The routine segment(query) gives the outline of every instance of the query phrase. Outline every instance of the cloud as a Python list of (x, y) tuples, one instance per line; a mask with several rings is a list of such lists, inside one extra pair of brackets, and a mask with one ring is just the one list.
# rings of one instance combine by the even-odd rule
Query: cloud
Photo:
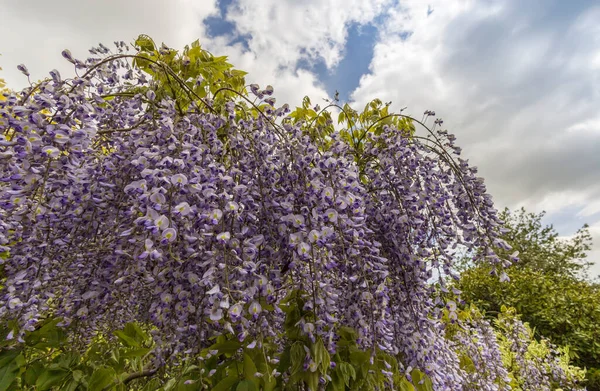
[(250, 36), (249, 46), (252, 51), (267, 55), (270, 60), (287, 67), (294, 67), (300, 58), (306, 58), (314, 60), (323, 59), (328, 69), (334, 66), (341, 60), (347, 35), (347, 28), (350, 23), (366, 24), (374, 19), (390, 2), (386, 0), (373, 0), (369, 1), (357, 0), (337, 0), (325, 1), (311, 0), (300, 2), (292, 0), (266, 0), (261, 2), (259, 7), (253, 0), (241, 0), (231, 5), (228, 14), (228, 20), (233, 21), (239, 34)]
[[(392, 2), (388, 0), (352, 0), (310, 1), (300, 2), (289, 0), (263, 0), (259, 4), (250, 0), (240, 0), (228, 3), (220, 13), (221, 21), (213, 17), (209, 22), (209, 27), (221, 32), (218, 36), (212, 37), (207, 47), (215, 53), (223, 53), (229, 56), (232, 63), (239, 68), (249, 72), (248, 80), (263, 85), (272, 83), (279, 103), (299, 104), (303, 96), (310, 96), (314, 103), (322, 103), (322, 98), (332, 98), (331, 93), (325, 84), (311, 68), (310, 64), (323, 64), (329, 70), (334, 69), (344, 57), (350, 28), (374, 22)], [(232, 30), (225, 34), (222, 33), (222, 26), (232, 26)], [(298, 67), (300, 63), (310, 66)]]
[(382, 21), (383, 17), (378, 17), (368, 24), (359, 24), (355, 22), (350, 23), (348, 27), (348, 33), (344, 50), (342, 54), (343, 58), (335, 65), (331, 68), (328, 68), (324, 60), (309, 61), (302, 59), (297, 63), (297, 67), (308, 70), (316, 74), (319, 79), (324, 85), (330, 96), (336, 95), (336, 90), (339, 95), (339, 99), (344, 102), (349, 100), (349, 94), (358, 86), (361, 76), (368, 72), (368, 68), (373, 56), (373, 50), (378, 37), (379, 30), (376, 26), (378, 21)]
[(217, 11), (215, 0), (194, 1), (190, 0), (175, 0), (167, 2), (156, 0), (131, 0), (125, 1), (111, 0), (78, 2), (66, 0), (47, 1), (33, 0), (31, 1), (3, 1), (0, 22), (3, 28), (0, 44), (0, 64), (3, 68), (2, 74), (10, 87), (19, 89), (27, 85), (26, 79), (15, 69), (17, 64), (24, 63), (30, 69), (33, 81), (46, 77), (51, 69), (56, 68), (64, 74), (69, 75), (73, 74), (72, 66), (60, 56), (61, 50), (69, 48), (76, 58), (87, 58), (88, 49), (100, 42), (110, 47), (113, 41), (131, 42), (141, 33), (146, 33), (160, 41), (164, 41), (173, 47), (181, 47), (197, 38), (204, 38), (204, 29), (201, 20)]
[[(65, 75), (73, 75), (73, 68), (59, 55), (63, 49), (69, 48), (75, 56), (85, 58), (88, 49), (100, 42), (108, 45), (117, 40), (132, 41), (141, 32), (178, 49), (199, 37), (204, 47), (219, 55), (225, 54), (236, 67), (250, 72), (247, 81), (274, 85), (279, 103), (299, 104), (304, 95), (309, 95), (315, 103), (329, 96), (323, 84), (311, 70), (297, 68), (301, 58), (311, 63), (321, 61), (332, 68), (342, 59), (350, 24), (370, 23), (388, 3), (384, 0), (364, 1), (354, 0), (350, 5), (341, 1), (299, 3), (291, 1), (262, 1), (259, 7), (255, 2), (246, 1), (232, 2), (177, 0), (170, 2), (133, 0), (125, 2), (114, 0), (87, 2), (64, 0), (48, 3), (37, 0), (26, 2), (5, 2), (0, 19), (5, 32), (0, 38), (2, 75), (10, 87), (17, 89), (27, 86), (27, 79), (16, 70), (16, 64), (26, 63), (34, 81), (46, 77), (49, 70), (56, 68)], [(219, 26), (218, 36), (208, 36), (215, 33), (214, 24), (204, 22), (217, 21), (224, 16), (227, 20)]]

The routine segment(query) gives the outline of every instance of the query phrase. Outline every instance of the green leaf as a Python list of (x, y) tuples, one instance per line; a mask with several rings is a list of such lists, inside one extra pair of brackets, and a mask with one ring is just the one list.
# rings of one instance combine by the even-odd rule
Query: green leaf
[(0, 368), (4, 367), (11, 364), (16, 362), (17, 356), (21, 355), (21, 350), (17, 349), (13, 349), (15, 350), (7, 350), (0, 352)]
[(147, 348), (138, 348), (122, 353), (121, 357), (126, 358), (132, 358), (139, 357), (139, 358), (143, 357), (151, 351), (153, 349)]
[(319, 374), (316, 372), (307, 372), (305, 375), (305, 380), (307, 384), (310, 391), (318, 391), (319, 385)]
[(114, 335), (118, 337), (119, 341), (124, 345), (128, 347), (132, 347), (139, 348), (141, 347), (140, 343), (133, 338), (127, 335), (124, 331), (120, 330), (115, 330)]
[(385, 106), (380, 112), (380, 114), (382, 118), (388, 116), (388, 107), (390, 106)]
[(44, 368), (43, 364), (41, 362), (37, 361), (32, 364), (28, 365), (24, 375), (24, 380), (26, 384), (30, 386), (34, 386), (35, 385), (37, 380), (45, 369)]
[(366, 352), (357, 350), (353, 350), (350, 354), (350, 361), (354, 367), (358, 367), (357, 368), (362, 366), (369, 361), (370, 356), (370, 352)]
[(147, 382), (142, 389), (144, 391), (154, 391), (159, 390), (161, 386), (161, 381), (157, 378), (155, 377), (151, 379), (147, 381)]
[(309, 108), (311, 104), (310, 98), (307, 96), (306, 95), (303, 99), (303, 108)]
[(95, 370), (92, 375), (89, 381), (89, 391), (100, 391), (110, 384), (115, 380), (116, 374), (114, 369), (110, 367), (104, 367)]
[(330, 383), (328, 384), (328, 388), (326, 389), (333, 391), (345, 391), (345, 382), (339, 364), (335, 369), (332, 374), (332, 379)]
[(187, 367), (186, 368), (183, 373), (183, 375), (186, 375), (196, 370), (200, 369), (200, 367), (196, 365), (191, 365)]
[(135, 323), (128, 323), (122, 330), (118, 330), (113, 333), (118, 337), (118, 338), (125, 346), (132, 347), (140, 348), (144, 342), (148, 342), (152, 339), (146, 332), (142, 330), (140, 326)]
[(171, 379), (169, 379), (162, 388), (163, 391), (167, 391), (171, 390), (175, 387), (177, 383), (177, 379), (173, 378)]
[(413, 384), (417, 391), (433, 391), (433, 385), (430, 379), (423, 373), (417, 369), (412, 369), (411, 376), (413, 380)]
[(254, 362), (250, 356), (246, 353), (245, 355), (244, 353), (244, 359), (243, 363), (244, 373), (245, 378), (249, 380), (256, 379), (255, 374), (256, 372), (257, 374), (257, 368)]
[(346, 362), (342, 362), (337, 365), (339, 369), (343, 379), (346, 386), (350, 386), (350, 379), (355, 380), (356, 380), (356, 372), (353, 366), (350, 364)]
[(141, 342), (146, 341), (151, 339), (150, 335), (143, 330), (137, 323), (129, 323), (125, 326), (124, 330), (127, 334), (131, 336), (137, 340)]
[(155, 46), (152, 39), (148, 36), (143, 34), (136, 39), (135, 43), (136, 47), (137, 45), (141, 50), (151, 52), (155, 51)]
[(284, 350), (281, 356), (279, 364), (278, 369), (279, 372), (283, 373), (289, 369), (290, 369), (291, 372), (291, 348), (288, 344)]
[(17, 357), (21, 354), (20, 350), (8, 350), (0, 353), (0, 391), (4, 391), (8, 389), (11, 385), (15, 379), (17, 375), (19, 370), (19, 366), (17, 362)]
[(28, 334), (25, 338), (25, 343), (29, 346), (33, 347), (37, 349), (54, 348), (62, 346), (67, 341), (67, 336), (63, 328), (56, 326), (62, 320), (59, 318), (55, 318), (45, 323), (42, 327)]
[(299, 342), (296, 342), (292, 345), (290, 353), (291, 373), (293, 375), (300, 372), (302, 370), (306, 354), (303, 343)]
[(461, 368), (462, 369), (469, 373), (474, 373), (476, 370), (475, 364), (469, 356), (462, 354), (464, 355), (461, 355), (459, 364)]
[(400, 382), (400, 391), (415, 391), (415, 389), (412, 383), (405, 377), (404, 376)]
[(36, 380), (36, 390), (42, 391), (44, 390), (48, 390), (64, 382), (71, 372), (65, 369), (45, 369)]
[(83, 379), (84, 375), (84, 373), (80, 370), (75, 370), (72, 372), (72, 376), (75, 381), (79, 382)]
[(65, 384), (61, 387), (61, 391), (75, 391), (79, 386), (81, 384), (73, 379), (71, 379)]
[(212, 388), (212, 391), (227, 391), (231, 389), (231, 387), (235, 385), (239, 380), (238, 376), (232, 370), (232, 373), (227, 377), (223, 379), (216, 385)]
[(77, 352), (71, 351), (67, 351), (62, 354), (56, 359), (54, 360), (59, 368), (67, 369), (70, 370), (70, 368), (76, 366), (79, 362), (81, 357)]
[(241, 348), (242, 346), (240, 342), (236, 340), (228, 340), (228, 341), (217, 343), (213, 345), (208, 349), (211, 350), (217, 350), (220, 354), (224, 354), (226, 353), (231, 354), (237, 352), (237, 350)]
[(318, 366), (320, 367), (321, 373), (326, 373), (329, 368), (330, 364), (330, 357), (329, 353), (325, 347), (323, 341), (319, 338), (315, 344), (314, 343), (313, 350), (313, 359)]
[(235, 77), (242, 77), (248, 74), (247, 72), (239, 70), (233, 69), (235, 70), (231, 70), (231, 74)]
[(236, 388), (236, 391), (258, 391), (258, 389), (256, 385), (251, 381), (247, 380), (240, 381)]

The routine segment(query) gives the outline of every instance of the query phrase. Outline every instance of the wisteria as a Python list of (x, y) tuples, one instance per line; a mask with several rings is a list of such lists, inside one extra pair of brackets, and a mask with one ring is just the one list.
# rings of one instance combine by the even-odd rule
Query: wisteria
[(508, 389), (512, 381), (502, 359), (502, 351), (499, 345), (497, 335), (491, 324), (487, 321), (476, 311), (471, 310), (468, 319), (458, 325), (447, 327), (448, 338), (455, 344), (453, 350), (457, 351), (461, 360), (465, 379), (463, 387), (466, 390), (484, 390), (495, 391)]
[[(289, 337), (284, 331), (293, 311), (298, 313), (294, 327), (313, 344), (322, 341), (331, 358), (339, 351), (340, 330), (350, 328), (356, 332), (356, 343), (364, 352), (382, 352), (398, 358), (398, 370), (409, 378), (416, 367), (430, 378), (436, 390), (505, 389), (506, 376), (489, 323), (481, 320), (459, 338), (476, 366), (486, 375), (476, 379), (461, 368), (459, 349), (447, 338), (442, 313), (454, 304), (432, 299), (435, 289), (446, 290), (445, 278), (453, 275), (454, 254), (462, 247), (481, 255), (475, 261), (492, 263), (499, 271), (510, 263), (494, 254), (494, 247), (507, 247), (498, 237), (501, 224), (478, 171), (461, 157), (453, 135), (441, 130), (429, 131), (422, 137), (408, 137), (393, 126), (384, 126), (382, 132), (366, 132), (361, 145), (364, 166), (357, 165), (356, 149), (336, 132), (327, 137), (327, 146), (315, 141), (300, 124), (285, 120), (289, 106), (274, 107), (273, 88), (251, 85), (249, 97), (264, 104), (258, 114), (246, 115), (256, 105), (240, 94), (222, 102), (219, 90), (182, 108), (176, 96), (162, 93), (156, 81), (132, 64), (124, 43), (118, 43), (116, 55), (103, 46), (91, 50), (93, 57), (81, 62), (66, 50), (62, 55), (75, 66), (81, 76), (63, 79), (55, 69), (48, 80), (0, 101), (0, 251), (8, 254), (2, 262), (6, 279), (0, 294), (0, 319), (17, 321), (18, 326), (9, 337), (19, 340), (48, 315), (61, 318), (61, 325), (85, 335), (114, 330), (132, 321), (152, 325), (158, 361), (164, 363), (182, 354), (193, 355), (212, 345), (215, 336), (232, 336), (247, 350), (262, 346), (287, 346)], [(318, 362), (307, 352), (305, 370), (314, 372)], [(275, 361), (284, 351), (276, 347), (270, 354)]]
[(522, 389), (545, 391), (560, 388), (575, 390), (583, 390), (584, 388), (578, 384), (577, 379), (580, 375), (581, 369), (568, 365), (568, 353), (544, 339), (537, 341), (533, 338), (533, 332), (529, 326), (516, 317), (513, 309), (503, 309), (503, 314), (495, 321), (500, 331), (498, 340), (503, 349), (503, 359), (505, 364), (519, 384)]

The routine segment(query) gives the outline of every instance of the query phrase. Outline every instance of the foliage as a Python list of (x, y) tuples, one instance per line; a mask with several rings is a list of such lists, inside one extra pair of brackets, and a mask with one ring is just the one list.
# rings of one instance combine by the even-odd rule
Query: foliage
[(576, 278), (589, 264), (583, 261), (592, 241), (586, 224), (569, 240), (560, 240), (557, 233), (552, 226), (542, 227), (541, 220), (545, 214), (527, 213), (524, 209), (511, 213), (506, 209), (499, 215), (505, 222), (506, 232), (502, 237), (510, 246), (512, 250), (498, 250), (505, 253), (517, 250), (521, 259), (507, 270), (508, 282), (504, 283), (489, 275), (491, 269), (484, 267), (467, 270), (461, 277), (459, 288), (463, 291), (463, 297), (468, 301), (474, 302), (491, 313), (498, 312), (503, 304), (515, 307), (525, 320), (535, 326), (540, 334), (549, 337), (557, 343), (571, 345), (577, 352), (589, 350), (591, 354), (587, 362), (597, 361), (599, 357), (597, 348), (593, 342), (598, 336), (600, 310), (597, 305), (599, 292), (597, 286)]
[[(0, 363), (4, 360), (11, 360), (10, 365), (0, 365), (4, 371), (0, 381), (0, 390), (15, 388), (26, 390), (47, 390), (51, 389), (70, 390), (77, 390), (81, 389), (98, 390), (108, 389), (121, 390), (131, 389), (140, 383), (136, 379), (141, 378), (146, 366), (152, 363), (150, 359), (153, 343), (151, 336), (136, 324), (127, 324), (124, 329), (114, 332), (118, 339), (110, 341), (98, 336), (84, 349), (77, 349), (63, 328), (57, 326), (59, 320), (48, 320), (39, 324), (37, 329), (27, 334), (22, 344), (11, 349), (4, 349), (0, 355)], [(7, 330), (3, 330), (1, 346), (5, 348), (12, 343), (5, 338)], [(154, 387), (145, 389), (157, 389)]]
[[(22, 344), (0, 353), (0, 391), (15, 388), (26, 390), (178, 390), (217, 389), (283, 389), (281, 378), (271, 377), (272, 381), (264, 377), (266, 363), (262, 351), (258, 349), (242, 352), (237, 341), (217, 341), (201, 353), (202, 359), (188, 357), (180, 362), (154, 370), (153, 340), (150, 331), (131, 322), (108, 338), (98, 334), (90, 344), (81, 348), (58, 324), (58, 320), (44, 321), (37, 329), (27, 334)], [(521, 324), (513, 309), (504, 309), (497, 322), (498, 329), (492, 328), (475, 306), (457, 311), (459, 322), (450, 322), (446, 312), (447, 337), (456, 344), (454, 348), (458, 354), (464, 378), (463, 390), (481, 390), (491, 383), (494, 389), (506, 389), (508, 385), (514, 390), (528, 390), (565, 389), (576, 390), (584, 372), (570, 365), (568, 352), (563, 349), (555, 349), (546, 341), (536, 342), (529, 326)], [(358, 349), (356, 342), (357, 335), (352, 329), (344, 328), (341, 333), (338, 352), (333, 359), (335, 364), (326, 390), (343, 390), (372, 389), (379, 384), (380, 389), (386, 388), (382, 374), (377, 380), (377, 360), (395, 362), (392, 357), (380, 352), (371, 364), (370, 354)], [(304, 343), (310, 346), (310, 341), (301, 338), (283, 355), (282, 360), (275, 368), (298, 368), (295, 376), (307, 376), (300, 368), (305, 359)], [(408, 376), (399, 375), (397, 366), (388, 369), (394, 373), (398, 390), (432, 390), (429, 380), (419, 384), (424, 375), (416, 369)], [(316, 343), (313, 357), (326, 357), (327, 353)], [(0, 335), (3, 342), (0, 346), (4, 348), (12, 344), (6, 338), (7, 330), (1, 330)], [(293, 361), (295, 346), (300, 346), (300, 364)], [(294, 319), (289, 318), (287, 324), (292, 325)], [(298, 330), (293, 330), (290, 334), (299, 335)], [(227, 370), (235, 369), (232, 376)]]
[(585, 384), (587, 388), (588, 391), (600, 390), (600, 369), (596, 368), (588, 368), (586, 372), (586, 380)]
[(567, 348), (557, 348), (546, 340), (536, 340), (529, 325), (521, 321), (514, 308), (504, 307), (491, 325), (476, 306), (470, 305), (463, 309), (457, 309), (456, 321), (448, 322), (447, 329), (447, 337), (456, 344), (455, 347), (459, 355), (461, 367), (465, 372), (465, 390), (478, 390), (487, 389), (491, 383), (498, 390), (510, 389), (515, 390), (551, 390), (564, 389), (573, 390), (582, 389), (581, 384), (585, 375), (585, 371), (570, 364), (570, 356)]
[(568, 389), (572, 390), (579, 389), (577, 384), (582, 382), (585, 376), (585, 371), (569, 364), (570, 356), (567, 348), (559, 348), (543, 339), (539, 341), (533, 338), (533, 332), (527, 323), (522, 323), (517, 316), (514, 309), (503, 307), (494, 325), (498, 328), (498, 339), (502, 354), (504, 363), (512, 378), (511, 384), (512, 390), (531, 390)]
[(223, 108), (225, 103), (231, 101), (235, 97), (246, 94), (246, 90), (244, 77), (246, 72), (234, 69), (225, 56), (216, 57), (202, 48), (198, 40), (185, 47), (181, 53), (164, 45), (158, 47), (150, 37), (141, 34), (135, 42), (135, 46), (138, 50), (133, 60), (133, 65), (140, 70), (152, 77), (148, 86), (140, 85), (133, 89), (128, 89), (127, 94), (146, 93), (149, 88), (155, 92), (158, 102), (167, 97), (172, 99), (181, 115), (186, 112), (191, 104), (195, 103), (200, 104), (204, 98), (211, 98), (210, 107), (218, 113)]
[(497, 330), (485, 319), (477, 308), (473, 306), (462, 308), (456, 308), (452, 306), (446, 310), (443, 318), (446, 324), (446, 335), (458, 355), (460, 366), (464, 373), (464, 384), (463, 389), (467, 391), (474, 390), (506, 390), (511, 380), (511, 375), (505, 367), (502, 357), (501, 348), (498, 343)]
[[(6, 99), (3, 95), (2, 93), (4, 93), (6, 86), (4, 79), (0, 78), (0, 100), (4, 100)], [(3, 69), (1, 68), (0, 68), (1, 71)]]
[[(116, 330), (112, 339), (98, 334), (89, 345), (78, 349), (62, 327), (58, 327), (59, 320), (44, 321), (36, 330), (27, 333), (23, 343), (16, 346), (5, 338), (8, 330), (2, 330), (3, 348), (14, 345), (0, 354), (0, 391), (15, 388), (26, 390), (47, 390), (51, 389), (72, 390), (151, 390), (242, 389), (246, 387), (257, 390), (296, 389), (295, 387), (283, 387), (277, 368), (292, 367), (291, 377), (305, 378), (310, 385), (315, 372), (302, 370), (306, 357), (305, 344), (311, 345), (310, 341), (300, 338), (284, 354), (280, 365), (274, 360), (265, 361), (264, 349), (242, 349), (239, 341), (218, 338), (196, 358), (187, 357), (183, 360), (154, 370), (154, 342), (149, 332), (139, 325), (130, 323), (120, 330)], [(340, 348), (327, 390), (363, 389), (384, 388), (385, 379), (379, 370), (378, 362), (393, 361), (393, 357), (380, 352), (374, 362), (370, 364), (370, 354), (357, 348), (355, 331), (345, 328), (340, 341)], [(432, 390), (430, 381), (418, 370), (414, 369), (408, 377), (400, 375), (394, 366), (396, 381), (401, 390)], [(317, 359), (314, 365), (325, 366), (330, 359), (322, 343), (313, 344), (312, 357)], [(413, 378), (417, 385), (412, 384), (407, 378)], [(268, 371), (269, 363), (274, 368), (273, 372)], [(293, 353), (300, 347), (300, 354)], [(292, 385), (299, 380), (291, 380)]]
[[(506, 254), (517, 249), (520, 260), (505, 271), (501, 282), (495, 277), (489, 267), (481, 266), (468, 269), (462, 273), (459, 282), (455, 285), (462, 293), (462, 297), (466, 302), (475, 304), (491, 315), (499, 314), (503, 305), (514, 307), (527, 323), (531, 324), (537, 336), (547, 338), (555, 344), (562, 346), (569, 347), (571, 356), (577, 365), (589, 368), (597, 367), (600, 360), (600, 292), (598, 285), (577, 278), (585, 269), (587, 265), (583, 260), (590, 245), (590, 237), (586, 226), (582, 227), (571, 240), (559, 240), (558, 235), (551, 226), (542, 227), (541, 220), (543, 214), (528, 213), (523, 208), (514, 214), (506, 210), (500, 214), (506, 222), (507, 231), (502, 237), (512, 248), (508, 250), (501, 250)], [(595, 371), (588, 371), (590, 377)]]
[[(350, 147), (355, 161), (358, 166), (361, 180), (367, 180), (364, 171), (369, 161), (374, 158), (373, 155), (365, 154), (364, 150), (367, 134), (381, 135), (385, 126), (390, 126), (398, 130), (403, 136), (414, 138), (415, 127), (412, 119), (402, 115), (389, 112), (390, 101), (385, 104), (379, 99), (375, 99), (366, 104), (361, 114), (349, 106), (348, 102), (340, 107), (338, 100), (330, 101), (323, 109), (318, 105), (311, 107), (310, 97), (305, 97), (301, 107), (297, 107), (285, 120), (297, 125), (310, 136), (312, 142), (316, 143), (321, 149), (326, 150), (331, 146), (332, 140), (330, 136), (335, 132), (332, 116), (328, 109), (337, 109), (339, 113), (337, 123), (344, 127), (338, 131), (340, 136)], [(385, 147), (385, 140), (379, 139), (377, 147)]]
[[(546, 212), (536, 214), (527, 212), (523, 207), (519, 210), (511, 213), (507, 208), (500, 213), (500, 217), (505, 223), (506, 232), (502, 237), (513, 249), (509, 251), (518, 251), (521, 260), (513, 266), (519, 268), (525, 268), (550, 274), (577, 277), (586, 272), (587, 268), (591, 263), (585, 260), (587, 256), (586, 252), (591, 249), (591, 237), (587, 223), (583, 226), (568, 240), (559, 238), (559, 234), (555, 230), (552, 225), (543, 226), (541, 222)], [(508, 249), (501, 253), (506, 257)]]
[[(359, 114), (330, 101), (344, 127), (336, 133), (331, 126), (331, 115), (311, 107), (308, 98), (290, 116), (287, 104), (276, 108), (272, 87), (245, 86), (244, 75), (225, 61), (202, 50), (197, 42), (180, 54), (163, 44), (159, 49), (149, 37), (139, 36), (134, 55), (124, 42), (116, 42), (117, 54), (102, 45), (91, 50), (93, 57), (81, 62), (65, 50), (63, 55), (82, 75), (66, 80), (54, 69), (50, 78), (0, 101), (0, 250), (4, 269), (0, 305), (0, 318), (6, 326), (1, 370), (6, 384), (84, 388), (119, 389), (137, 372), (127, 388), (169, 389), (258, 390), (467, 390), (469, 382), (456, 345), (446, 336), (445, 316), (452, 321), (456, 315), (444, 300), (433, 301), (432, 274), (452, 275), (458, 245), (481, 255), (474, 262), (499, 269), (511, 263), (493, 251), (506, 245), (499, 237), (500, 221), (482, 180), (460, 155), (453, 135), (401, 114), (390, 114), (380, 101), (373, 101)], [(46, 333), (65, 335), (56, 344), (38, 349), (32, 341), (47, 339)], [(481, 379), (481, 389), (497, 389), (496, 381)], [(416, 135), (413, 123), (422, 124), (428, 137)], [(103, 354), (89, 356), (97, 345)], [(438, 288), (447, 285), (440, 276)]]
[(465, 301), (474, 303), (491, 314), (497, 314), (503, 305), (515, 307), (524, 320), (534, 326), (537, 334), (549, 338), (553, 343), (570, 347), (579, 366), (595, 367), (600, 360), (600, 292), (597, 286), (572, 278), (526, 269), (512, 268), (506, 272), (511, 281), (503, 283), (489, 274), (489, 270), (485, 268), (476, 268), (462, 274), (459, 288), (463, 292), (462, 296)]

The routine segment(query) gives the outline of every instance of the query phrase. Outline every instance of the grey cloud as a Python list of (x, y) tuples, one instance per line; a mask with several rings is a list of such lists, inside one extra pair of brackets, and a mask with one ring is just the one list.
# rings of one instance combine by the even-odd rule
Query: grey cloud
[[(513, 205), (523, 200), (550, 192), (569, 190), (584, 190), (600, 180), (600, 132), (565, 134), (566, 129), (577, 123), (597, 116), (600, 105), (600, 84), (597, 76), (600, 69), (592, 69), (589, 64), (594, 52), (600, 50), (600, 37), (589, 37), (588, 21), (595, 11), (591, 1), (584, 2), (538, 1), (525, 2), (516, 1), (483, 1), (447, 20), (431, 21), (445, 23), (433, 37), (426, 38), (433, 26), (415, 24), (418, 28), (408, 40), (418, 40), (412, 46), (399, 44), (397, 38), (386, 37), (378, 46), (371, 68), (373, 74), (364, 77), (354, 96), (366, 99), (374, 97), (409, 105), (411, 113), (421, 113), (425, 109), (433, 109), (445, 119), (445, 126), (456, 133), (467, 157), (478, 167), (501, 205)], [(444, 10), (451, 2), (439, 2), (432, 17)], [(403, 51), (425, 50), (421, 59)], [(418, 16), (419, 5), (409, 11)]]
[[(466, 2), (441, 0), (432, 6), (436, 11), (426, 18), (423, 3), (409, 0), (404, 12), (392, 11), (395, 20), (390, 22), (376, 48), (369, 75), (365, 75), (353, 96), (360, 103), (374, 97), (392, 101), (400, 107), (408, 105), (408, 111), (418, 117), (426, 109), (434, 109), (445, 121), (443, 125), (456, 134), (466, 157), (479, 168), (498, 207), (517, 207), (522, 205), (533, 211), (546, 209), (580, 225), (582, 219), (594, 226), (600, 226), (599, 213), (576, 216), (589, 205), (600, 205), (600, 42), (600, 8), (596, 1), (520, 0)], [(595, 256), (600, 252), (600, 229), (594, 230)], [(404, 30), (410, 30), (412, 34), (404, 44), (397, 35)], [(574, 226), (568, 221), (559, 221), (561, 227)], [(572, 210), (571, 219), (558, 212)], [(600, 271), (600, 262), (594, 270)], [(560, 232), (567, 236), (573, 232)]]
[(566, 129), (585, 118), (592, 118), (598, 115), (600, 85), (597, 79), (598, 70), (586, 68), (586, 61), (600, 46), (600, 38), (587, 37), (579, 25), (586, 14), (594, 11), (589, 8), (592, 3), (579, 2), (580, 8), (573, 7), (573, 3), (545, 2), (526, 2), (530, 7), (523, 7), (523, 2), (506, 3), (502, 11), (498, 14), (469, 23), (467, 14), (450, 23), (443, 44), (448, 48), (441, 67), (449, 78), (459, 85), (476, 84), (477, 88), (467, 92), (463, 102), (480, 101), (490, 95), (496, 102), (478, 113), (472, 126), (465, 122), (466, 139), (473, 147), (466, 146), (466, 150), (473, 151), (484, 171), (505, 202), (514, 203), (520, 199), (540, 197), (545, 193), (567, 190), (583, 190), (600, 182), (600, 128), (598, 133), (565, 133)]
[[(560, 139), (555, 142), (549, 142), (542, 137), (536, 141), (521, 144), (517, 143), (511, 147), (494, 148), (493, 143), (480, 143), (469, 147), (469, 150), (478, 151), (471, 160), (478, 162), (494, 195), (508, 205), (514, 205), (524, 200), (529, 200), (533, 203), (542, 199), (547, 193), (568, 190), (576, 192), (589, 192), (588, 197), (600, 198), (600, 191), (594, 191), (600, 184), (600, 135), (574, 135), (573, 137)], [(486, 149), (489, 153), (485, 156)]]

